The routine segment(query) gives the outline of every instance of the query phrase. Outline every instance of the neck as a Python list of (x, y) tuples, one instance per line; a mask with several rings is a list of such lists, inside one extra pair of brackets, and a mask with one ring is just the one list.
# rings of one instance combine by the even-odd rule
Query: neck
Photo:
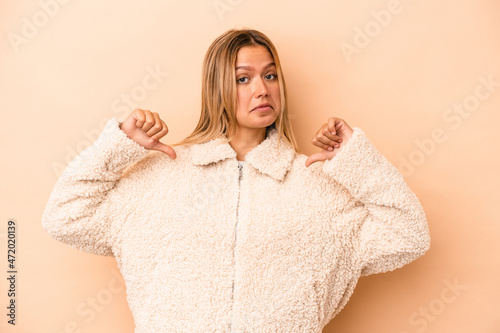
[(237, 160), (244, 161), (245, 159), (245, 155), (264, 140), (266, 136), (266, 128), (238, 128), (234, 137), (229, 142), (231, 146), (235, 151), (237, 155)]

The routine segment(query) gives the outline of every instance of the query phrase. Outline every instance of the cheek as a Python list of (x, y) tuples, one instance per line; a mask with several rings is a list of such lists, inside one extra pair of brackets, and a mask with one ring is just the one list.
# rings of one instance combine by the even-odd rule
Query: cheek
[(246, 106), (245, 95), (242, 91), (238, 90), (237, 93), (236, 113), (236, 116), (238, 120), (241, 120), (241, 116), (245, 113)]
[(280, 91), (279, 86), (275, 87), (274, 86), (273, 93), (273, 99), (275, 102), (276, 103), (280, 103), (281, 101)]
[(238, 89), (237, 92), (237, 104), (238, 106), (242, 104), (243, 100), (243, 93), (241, 89)]
[(237, 92), (237, 109), (244, 108), (248, 105), (248, 100), (249, 102), (248, 94), (243, 90), (245, 89), (239, 89)]

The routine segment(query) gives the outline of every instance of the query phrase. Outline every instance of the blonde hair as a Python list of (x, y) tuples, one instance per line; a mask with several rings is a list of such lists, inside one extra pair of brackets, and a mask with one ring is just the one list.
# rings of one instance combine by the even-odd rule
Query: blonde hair
[(258, 31), (250, 29), (230, 29), (215, 39), (208, 49), (204, 59), (202, 73), (202, 93), (201, 114), (198, 124), (191, 134), (178, 143), (170, 144), (173, 146), (206, 142), (221, 137), (225, 137), (230, 141), (235, 134), (235, 126), (229, 126), (236, 123), (236, 110), (237, 100), (235, 67), (238, 50), (245, 46), (256, 46), (261, 45), (267, 48), (275, 62), (280, 90), (281, 109), (275, 122), (266, 128), (266, 135), (271, 128), (276, 128), (278, 132), (278, 148), (280, 140), (285, 139), (298, 153), (299, 151), (288, 116), (288, 110), (286, 100), (286, 86), (281, 66), (276, 48), (266, 35)]

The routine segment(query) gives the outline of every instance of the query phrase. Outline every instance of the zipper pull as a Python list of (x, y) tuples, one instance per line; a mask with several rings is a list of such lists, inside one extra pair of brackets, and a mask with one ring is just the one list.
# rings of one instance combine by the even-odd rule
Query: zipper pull
[(243, 165), (239, 164), (238, 164), (239, 174), (239, 180), (243, 179), (242, 178), (242, 171)]

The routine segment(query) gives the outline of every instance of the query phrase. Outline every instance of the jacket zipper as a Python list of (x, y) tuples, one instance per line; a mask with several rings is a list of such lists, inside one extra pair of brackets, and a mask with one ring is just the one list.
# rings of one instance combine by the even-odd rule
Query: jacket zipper
[[(243, 177), (243, 170), (242, 172), (243, 166), (238, 162), (237, 161), (238, 165), (239, 172), (238, 183), (238, 197), (236, 214), (235, 233), (235, 245), (233, 249), (233, 257), (235, 261), (235, 253), (237, 238), (237, 227), (239, 219), (239, 207), (240, 197), (241, 185), (241, 181)], [(232, 296), (233, 302), (232, 306), (234, 306), (234, 295), (235, 273), (235, 264), (234, 262), (233, 271), (233, 277), (232, 292)], [(232, 323), (233, 319), (231, 315), (230, 332), (232, 332)], [(232, 316), (234, 312), (234, 311), (233, 307), (232, 310)]]

